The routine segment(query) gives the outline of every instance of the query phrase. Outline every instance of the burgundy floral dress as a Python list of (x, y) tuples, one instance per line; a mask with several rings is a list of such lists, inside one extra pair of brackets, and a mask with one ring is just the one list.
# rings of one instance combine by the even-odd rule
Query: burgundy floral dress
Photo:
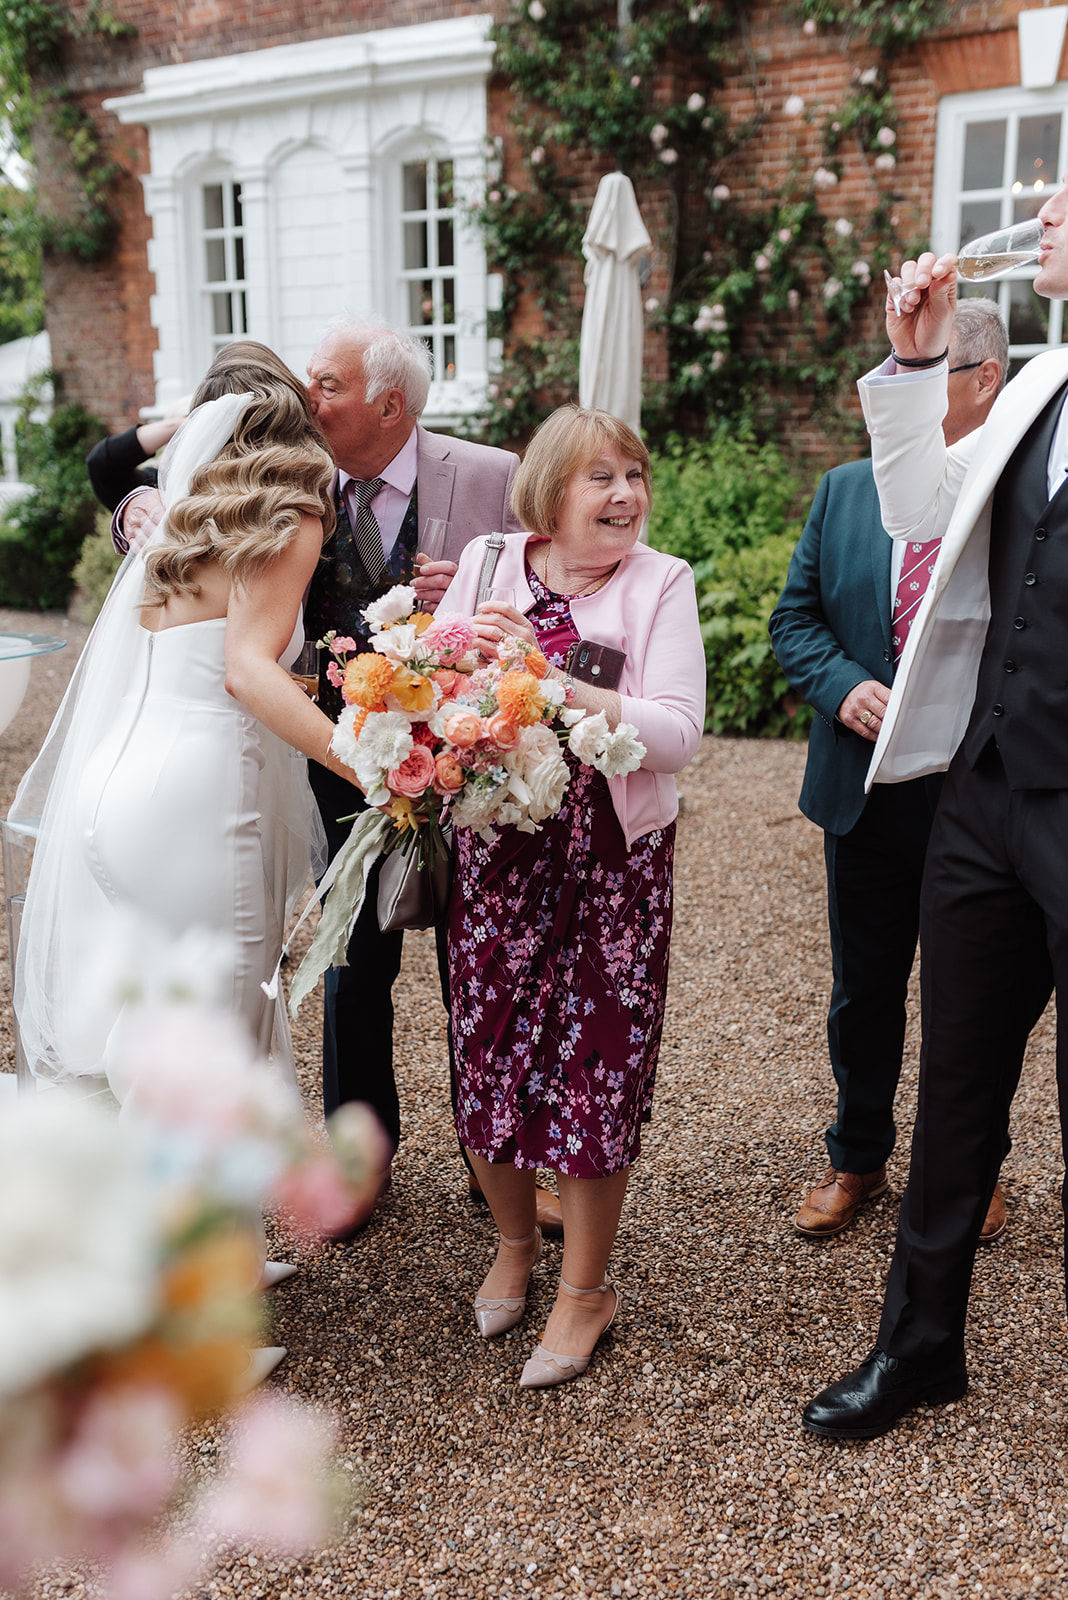
[[(488, 843), (469, 829), (457, 830), (455, 878), (449, 914), (449, 956), (457, 1083), (456, 1127), (462, 1144), (490, 1162), (551, 1169), (578, 1178), (606, 1177), (631, 1165), (640, 1153), (640, 1125), (649, 1119), (663, 1022), (672, 911), (672, 871), (675, 825), (645, 834), (628, 853), (605, 777), (567, 754), (572, 776), (560, 812), (531, 835), (506, 826)], [(554, 595), (528, 570), (535, 606), (527, 615), (550, 662), (560, 666), (577, 637), (566, 596)]]

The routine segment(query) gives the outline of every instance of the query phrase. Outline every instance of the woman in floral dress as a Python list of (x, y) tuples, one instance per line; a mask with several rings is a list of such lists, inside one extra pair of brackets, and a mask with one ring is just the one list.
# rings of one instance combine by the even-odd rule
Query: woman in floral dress
[[(565, 1235), (560, 1287), (543, 1339), (520, 1378), (524, 1387), (548, 1386), (580, 1375), (621, 1298), (606, 1276), (631, 1165), (640, 1153), (640, 1124), (649, 1119), (664, 1011), (672, 906), (672, 868), (677, 800), (673, 776), (697, 751), (705, 712), (705, 668), (692, 573), (685, 563), (638, 542), (651, 494), (648, 452), (634, 431), (607, 413), (564, 407), (538, 429), (515, 480), (512, 507), (529, 532), (506, 537), (493, 574), (493, 586), (514, 592), (515, 605), (492, 599), (476, 609), (480, 649), (491, 658), (504, 633), (538, 644), (575, 707), (633, 725), (647, 750), (638, 772), (610, 778), (574, 761), (563, 807), (533, 835), (504, 827), (488, 842), (470, 829), (460, 830), (449, 929), (452, 1016), (457, 1064), (457, 1127), (501, 1234), (497, 1256), (475, 1302), (477, 1323), (486, 1338), (514, 1326), (524, 1313), (527, 1281), (542, 1244), (535, 1222), (535, 1173), (542, 1166), (557, 1172)], [(439, 611), (475, 613), (486, 541), (468, 546)], [(607, 689), (571, 676), (585, 655), (578, 641), (625, 654), (617, 684)]]

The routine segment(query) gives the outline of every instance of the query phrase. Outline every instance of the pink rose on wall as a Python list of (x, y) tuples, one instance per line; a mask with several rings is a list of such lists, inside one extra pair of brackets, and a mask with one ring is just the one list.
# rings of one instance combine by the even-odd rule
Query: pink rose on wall
[(405, 760), (398, 766), (389, 770), (387, 776), (387, 785), (393, 793), (414, 798), (420, 796), (433, 779), (435, 774), (434, 759), (426, 745), (416, 744)]

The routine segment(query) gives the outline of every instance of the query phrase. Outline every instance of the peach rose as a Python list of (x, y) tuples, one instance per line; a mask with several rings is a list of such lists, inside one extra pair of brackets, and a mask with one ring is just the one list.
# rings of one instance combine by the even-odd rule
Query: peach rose
[(514, 748), (518, 741), (518, 731), (516, 723), (499, 711), (488, 719), (486, 725), (486, 737), (494, 743), (499, 749), (506, 750)]
[(467, 748), (474, 745), (482, 737), (483, 721), (474, 711), (461, 710), (449, 717), (445, 725), (445, 736), (453, 744), (461, 748)]
[(433, 756), (425, 745), (417, 744), (405, 760), (399, 766), (388, 771), (386, 779), (388, 788), (395, 794), (412, 798), (420, 797), (435, 777), (435, 764)]
[(437, 683), (446, 699), (455, 697), (460, 691), (466, 680), (465, 675), (452, 669), (440, 668), (431, 673), (432, 680)]
[(463, 768), (453, 755), (443, 752), (435, 760), (435, 773), (434, 786), (438, 793), (449, 794), (459, 791), (463, 786), (465, 779), (465, 773)]

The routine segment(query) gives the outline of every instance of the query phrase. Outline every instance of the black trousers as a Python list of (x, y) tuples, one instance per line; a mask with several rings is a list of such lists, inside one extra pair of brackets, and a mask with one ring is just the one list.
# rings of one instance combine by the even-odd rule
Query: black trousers
[[(923, 1032), (919, 1101), (909, 1174), (877, 1342), (891, 1355), (939, 1363), (960, 1357), (972, 1274), (979, 1234), (1003, 1160), (1009, 1149), (1009, 1115), (1029, 1034), (1056, 985), (1059, 1009), (1068, 999), (1068, 791), (1010, 789), (993, 741), (972, 770), (959, 751), (950, 769), (931, 837), (921, 901), (921, 993)], [(1058, 1032), (1057, 1069), (1062, 1138), (1066, 1154), (1068, 1039)]]
[(873, 1172), (885, 1162), (895, 1145), (894, 1102), (902, 1065), (908, 985), (918, 940), (920, 893), (928, 838), (943, 779), (941, 774), (892, 785), (875, 785), (855, 826), (847, 835), (824, 834), (833, 983), (827, 1025), (829, 1056), (838, 1091), (836, 1119), (825, 1135), (832, 1166), (858, 1175)]
[[(325, 975), (323, 1042), (323, 1104), (327, 1117), (343, 1103), (355, 1100), (367, 1101), (379, 1117), (395, 1151), (400, 1139), (400, 1110), (393, 1064), (394, 1009), (391, 990), (401, 964), (403, 932), (382, 933), (377, 921), (377, 898), (380, 864), (376, 863), (369, 877), (366, 897), (348, 946), (348, 967), (328, 969)], [(336, 820), (365, 808), (364, 798), (356, 788), (317, 763), (309, 763), (309, 777), (324, 823), (331, 858), (347, 837), (352, 824)], [(435, 931), (443, 1003), (448, 1011), (449, 998), (445, 927), (441, 924)], [(450, 1024), (449, 1031), (450, 1073), (453, 1053)]]

